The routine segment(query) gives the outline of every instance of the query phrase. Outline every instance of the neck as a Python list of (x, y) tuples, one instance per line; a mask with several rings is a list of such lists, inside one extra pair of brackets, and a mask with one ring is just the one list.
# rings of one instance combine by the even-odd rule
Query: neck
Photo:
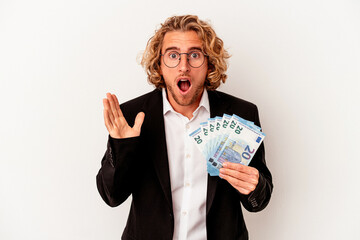
[(199, 105), (199, 101), (196, 105), (188, 106), (174, 105), (170, 103), (175, 111), (181, 114), (189, 119), (189, 120), (192, 119), (193, 115), (193, 113), (197, 108)]

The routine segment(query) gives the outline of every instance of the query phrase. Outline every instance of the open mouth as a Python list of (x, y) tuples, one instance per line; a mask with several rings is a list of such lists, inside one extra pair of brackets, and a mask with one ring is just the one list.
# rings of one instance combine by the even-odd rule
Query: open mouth
[(178, 83), (177, 84), (178, 87), (181, 93), (184, 94), (188, 92), (191, 86), (191, 81), (190, 83), (189, 79), (183, 78), (185, 79), (179, 79)]

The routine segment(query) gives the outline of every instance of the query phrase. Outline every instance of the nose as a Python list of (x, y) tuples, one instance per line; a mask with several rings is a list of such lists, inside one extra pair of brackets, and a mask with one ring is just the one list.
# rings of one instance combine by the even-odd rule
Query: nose
[(189, 66), (187, 55), (184, 55), (180, 57), (180, 62), (178, 66), (179, 67), (179, 71), (182, 72), (189, 72), (190, 70), (190, 64)]

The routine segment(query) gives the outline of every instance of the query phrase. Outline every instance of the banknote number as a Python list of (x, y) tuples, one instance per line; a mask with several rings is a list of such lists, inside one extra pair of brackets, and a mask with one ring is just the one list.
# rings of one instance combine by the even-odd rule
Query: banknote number
[(210, 131), (213, 132), (214, 132), (214, 125), (210, 124)]
[(240, 134), (243, 129), (243, 128), (240, 127), (240, 126), (236, 126), (238, 127), (236, 128), (235, 133)]
[(201, 144), (202, 142), (202, 140), (200, 136), (195, 137), (194, 140), (198, 143), (196, 144)]
[(203, 130), (205, 136), (208, 136), (208, 131), (205, 127)]
[(247, 145), (244, 152), (242, 153), (242, 157), (247, 160), (249, 160), (251, 157), (251, 153), (252, 155), (255, 151), (255, 149), (251, 150), (250, 149), (249, 145)]
[(224, 120), (223, 127), (224, 128), (226, 128), (229, 122), (229, 121)]
[(235, 120), (234, 122), (233, 120), (230, 125), (230, 128), (233, 129), (235, 128), (236, 124)]

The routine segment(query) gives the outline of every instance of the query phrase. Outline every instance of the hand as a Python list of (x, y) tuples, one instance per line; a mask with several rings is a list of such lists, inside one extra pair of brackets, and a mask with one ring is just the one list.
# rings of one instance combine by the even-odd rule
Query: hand
[(245, 195), (247, 195), (254, 191), (258, 183), (259, 179), (259, 171), (255, 168), (248, 166), (243, 165), (239, 163), (225, 162), (220, 170), (220, 177), (226, 180), (236, 189), (241, 193)]
[(126, 138), (140, 136), (141, 127), (144, 120), (145, 114), (142, 112), (138, 113), (135, 119), (134, 127), (129, 126), (120, 108), (119, 103), (117, 97), (113, 94), (107, 92), (107, 98), (103, 99), (104, 111), (104, 115), (105, 125), (109, 133), (112, 138)]

